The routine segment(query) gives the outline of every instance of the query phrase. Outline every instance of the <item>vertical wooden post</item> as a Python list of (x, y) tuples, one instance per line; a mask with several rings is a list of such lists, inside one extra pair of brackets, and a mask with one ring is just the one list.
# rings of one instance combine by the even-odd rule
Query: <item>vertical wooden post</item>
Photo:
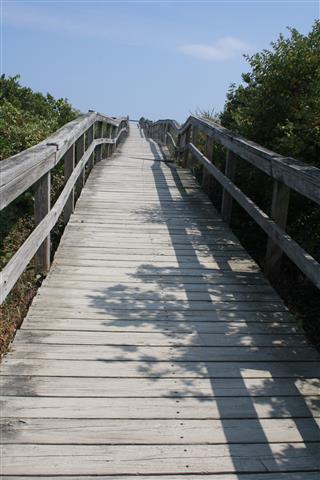
[[(232, 204), (233, 200), (231, 195), (224, 189), (223, 190), (221, 212), (222, 219), (227, 223), (230, 224), (231, 220), (232, 210)], [(227, 149), (226, 155), (226, 159), (225, 174), (231, 181), (234, 181), (236, 169), (236, 157), (234, 153)]]
[[(83, 133), (76, 142), (76, 147), (75, 154), (76, 164), (78, 163), (84, 154), (85, 150), (85, 137)], [(85, 170), (83, 169), (76, 183), (76, 187), (77, 195), (79, 195), (85, 182)]]
[[(87, 148), (91, 145), (94, 139), (94, 125), (93, 125), (88, 129), (87, 134)], [(89, 174), (94, 165), (94, 152), (93, 152), (89, 159), (87, 164), (88, 166), (88, 172)]]
[(117, 137), (119, 132), (121, 128), (120, 125), (117, 127), (115, 127), (114, 132), (114, 137), (115, 141), (114, 146), (114, 151), (116, 150), (117, 146), (117, 140), (118, 142)]
[(182, 142), (182, 138), (181, 134), (178, 134), (177, 137), (176, 145), (177, 149), (175, 152), (175, 159), (178, 165), (182, 164), (181, 163), (181, 154), (179, 150), (181, 147)]
[[(214, 139), (211, 137), (207, 136), (206, 138), (205, 149), (205, 155), (208, 160), (212, 161), (213, 155)], [(202, 180), (202, 181), (201, 185), (203, 190), (208, 193), (211, 183), (211, 177), (207, 170), (203, 167)]]
[[(64, 157), (64, 178), (65, 184), (73, 172), (75, 165), (75, 144), (73, 144), (66, 153)], [(68, 222), (70, 217), (74, 210), (75, 199), (74, 192), (74, 187), (65, 205), (64, 210), (64, 220), (65, 224)]]
[(166, 123), (164, 124), (163, 137), (163, 141), (164, 145), (167, 145), (167, 138), (168, 124)]
[[(95, 128), (95, 138), (98, 139), (102, 138), (102, 122), (97, 122)], [(96, 162), (100, 162), (102, 158), (102, 144), (96, 146), (96, 150), (95, 159)]]
[[(35, 185), (34, 200), (34, 211), (35, 221), (36, 227), (50, 211), (50, 197), (51, 177), (51, 173), (50, 171), (47, 173), (37, 181)], [(35, 256), (36, 264), (36, 269), (41, 272), (47, 272), (50, 267), (50, 232), (39, 248)]]
[[(187, 149), (186, 149), (183, 155), (183, 166), (185, 169), (188, 165), (189, 154), (189, 150)], [(184, 135), (184, 146), (186, 146), (190, 141), (190, 126), (186, 131)]]
[[(107, 134), (108, 124), (101, 122), (101, 138), (106, 138), (107, 136)], [(107, 145), (108, 144), (102, 144), (101, 149), (101, 157), (104, 158), (108, 156)]]
[[(191, 142), (196, 148), (197, 146), (198, 140), (199, 130), (197, 126), (193, 125), (192, 127), (192, 131)], [(189, 164), (190, 168), (193, 168), (195, 162), (194, 161), (191, 155), (189, 155)]]
[[(290, 188), (276, 180), (274, 181), (271, 213), (271, 218), (276, 222), (278, 226), (285, 230), (287, 219), (288, 210), (290, 198)], [(280, 271), (282, 252), (281, 248), (279, 247), (269, 238), (268, 240), (267, 247), (264, 270), (265, 274), (270, 278), (278, 275)]]
[[(109, 128), (109, 138), (112, 139), (114, 138), (114, 129), (113, 125), (110, 125)], [(114, 150), (114, 144), (108, 144), (108, 156), (113, 154)]]

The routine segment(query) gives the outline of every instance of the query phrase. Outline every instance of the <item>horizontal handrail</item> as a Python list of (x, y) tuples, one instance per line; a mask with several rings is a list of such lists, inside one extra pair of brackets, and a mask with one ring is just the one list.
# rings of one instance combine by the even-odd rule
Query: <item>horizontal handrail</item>
[[(205, 172), (214, 177), (223, 188), (223, 192), (221, 212), (223, 219), (229, 222), (231, 217), (232, 199), (236, 200), (242, 207), (268, 235), (268, 242), (265, 266), (266, 274), (271, 277), (279, 273), (280, 262), (283, 251), (293, 262), (316, 286), (320, 289), (320, 264), (285, 232), (289, 200), (290, 188), (320, 205), (320, 169), (305, 164), (290, 157), (285, 157), (275, 153), (228, 130), (217, 123), (191, 115), (183, 125), (179, 125), (176, 121), (168, 119), (153, 122), (143, 119), (139, 121), (146, 134), (158, 142), (172, 147), (176, 158), (180, 159), (184, 156), (183, 166), (188, 166), (188, 156), (200, 162)], [(262, 210), (234, 184), (233, 180), (235, 175), (236, 161), (236, 155), (247, 161), (274, 179), (271, 217)], [(208, 157), (212, 156), (214, 141), (226, 148), (227, 154), (226, 169), (224, 173), (219, 170)], [(206, 154), (201, 153), (195, 144), (197, 135), (199, 131), (204, 133), (206, 137)]]
[[(90, 112), (69, 123), (39, 144), (1, 162), (0, 161), (1, 177), (0, 192), (2, 209), (8, 205), (18, 196), (30, 187), (36, 183), (35, 209), (36, 227), (3, 269), (0, 276), (0, 302), (3, 302), (33, 257), (37, 254), (40, 270), (47, 271), (50, 265), (50, 233), (62, 212), (66, 213), (66, 222), (74, 208), (74, 197), (75, 189), (81, 190), (85, 180), (84, 170), (101, 159), (101, 147), (108, 146), (107, 155), (111, 154), (123, 137), (127, 134), (129, 126), (128, 118), (114, 119), (94, 112)], [(50, 170), (64, 157), (65, 167), (65, 185), (53, 207), (50, 207)], [(110, 128), (108, 138), (101, 136), (103, 124)], [(87, 147), (85, 150), (85, 134), (87, 138)], [(67, 208), (67, 212), (63, 212)]]
[(181, 137), (191, 128), (197, 128), (207, 136), (211, 137), (229, 150), (243, 158), (268, 175), (320, 205), (320, 169), (310, 165), (308, 165), (293, 158), (280, 155), (249, 140), (229, 130), (215, 122), (192, 115), (191, 114), (183, 125), (179, 125), (176, 121), (168, 119), (153, 122), (145, 121), (147, 130), (151, 128), (154, 130), (159, 126), (166, 126), (166, 130)]
[(91, 127), (98, 121), (117, 128), (125, 119), (114, 119), (94, 112), (90, 112), (81, 116), (65, 125), (56, 132), (38, 144), (28, 149), (0, 162), (0, 209), (3, 209), (32, 185), (59, 162), (73, 143)]

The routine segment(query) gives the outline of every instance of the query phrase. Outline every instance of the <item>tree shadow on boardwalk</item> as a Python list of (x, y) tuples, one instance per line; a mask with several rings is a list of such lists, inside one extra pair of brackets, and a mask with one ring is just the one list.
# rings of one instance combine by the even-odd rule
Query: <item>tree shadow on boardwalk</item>
[[(297, 363), (309, 359), (301, 356), (309, 347), (299, 348), (300, 336), (295, 344), (290, 329), (290, 319), (286, 324), (288, 330), (282, 329), (281, 318), (287, 315), (276, 297), (254, 269), (248, 270), (247, 260), (231, 235), (226, 238), (226, 231), (217, 218), (208, 225), (204, 222), (213, 207), (197, 203), (197, 191), (186, 193), (175, 167), (162, 160), (163, 155), (158, 145), (149, 140), (153, 160), (152, 169), (159, 205), (149, 205), (134, 212), (150, 231), (150, 241), (145, 245), (156, 265), (143, 260), (131, 273), (127, 273), (127, 280), (90, 296), (90, 307), (106, 316), (112, 312), (114, 324), (132, 328), (127, 337), (128, 344), (121, 347), (119, 354), (112, 359), (120, 361), (136, 360), (140, 362), (138, 376), (146, 377), (155, 383), (164, 378), (179, 379), (179, 391), (174, 383), (166, 396), (175, 397), (183, 409), (184, 397), (193, 397), (200, 404), (211, 399), (217, 406), (219, 417), (235, 472), (259, 471), (316, 470), (320, 468), (317, 446), (312, 444), (319, 435), (319, 427), (310, 413), (320, 409), (319, 398), (305, 398), (300, 391), (298, 378), (308, 377), (308, 362), (301, 369)], [(290, 442), (279, 433), (281, 446), (275, 450), (273, 446), (277, 434), (265, 431), (262, 418), (290, 418), (301, 439)], [(147, 325), (151, 332), (162, 332), (165, 343), (149, 347), (134, 344), (134, 330)], [(152, 227), (164, 228), (169, 236), (169, 242), (161, 244), (152, 241)], [(199, 378), (209, 378), (212, 392), (211, 396), (199, 394), (195, 380)], [(182, 198), (175, 198), (175, 212), (170, 220), (168, 205), (174, 198), (168, 184), (169, 177)], [(247, 426), (242, 432), (230, 423), (230, 419), (247, 418)], [(238, 444), (255, 444), (249, 460), (250, 447), (244, 459)], [(218, 337), (211, 333), (211, 325), (220, 321), (222, 336)], [(174, 259), (159, 265), (166, 249)], [(225, 395), (229, 383), (234, 390), (234, 396)], [(169, 357), (154, 355), (152, 350), (165, 352)], [(201, 263), (204, 259), (212, 263), (210, 268)], [(186, 203), (185, 199), (194, 199), (193, 207)], [(215, 338), (220, 338), (221, 344), (215, 344)], [(187, 210), (188, 214), (186, 221), (182, 216)], [(172, 334), (172, 321), (176, 326)], [(304, 445), (296, 446), (298, 440)], [(204, 223), (200, 220), (202, 212)], [(102, 358), (101, 362), (110, 361)], [(251, 332), (256, 328), (257, 334)]]

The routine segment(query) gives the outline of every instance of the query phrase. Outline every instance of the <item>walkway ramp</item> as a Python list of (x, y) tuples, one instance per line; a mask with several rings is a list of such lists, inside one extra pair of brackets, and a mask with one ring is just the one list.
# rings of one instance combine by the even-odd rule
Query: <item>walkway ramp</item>
[(111, 479), (177, 480), (183, 477), (193, 480), (319, 480), (320, 462), (320, 438), (319, 355), (296, 328), (294, 320), (253, 261), (217, 213), (188, 170), (177, 167), (166, 161), (158, 145), (144, 136), (135, 123), (131, 123), (129, 137), (112, 157), (98, 163), (91, 173), (63, 236), (50, 272), (39, 291), (2, 367), (2, 419), (3, 435), (2, 479), (106, 480)]

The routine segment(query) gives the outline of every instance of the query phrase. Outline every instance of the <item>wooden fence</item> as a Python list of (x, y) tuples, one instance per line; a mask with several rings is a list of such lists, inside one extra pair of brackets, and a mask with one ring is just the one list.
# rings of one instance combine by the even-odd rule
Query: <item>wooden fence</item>
[[(1, 272), (0, 285), (0, 301), (3, 302), (31, 260), (35, 256), (38, 269), (46, 272), (50, 266), (50, 232), (57, 222), (59, 217), (63, 213), (66, 224), (75, 206), (75, 193), (79, 194), (91, 169), (101, 158), (112, 154), (121, 140), (128, 132), (129, 125), (128, 118), (122, 118), (116, 119), (93, 112), (89, 112), (64, 126), (54, 134), (35, 146), (5, 160), (0, 163), (0, 209), (4, 208), (30, 187), (34, 187), (34, 214), (36, 227)], [(60, 195), (52, 207), (50, 201), (51, 171), (63, 159), (64, 166), (65, 185)]]
[[(320, 289), (320, 264), (290, 237), (285, 230), (291, 189), (320, 205), (320, 169), (303, 163), (291, 158), (282, 156), (245, 139), (214, 122), (191, 115), (181, 127), (176, 121), (169, 119), (152, 122), (142, 118), (139, 123), (147, 135), (159, 143), (168, 146), (172, 151), (176, 159), (181, 162), (184, 167), (189, 166), (190, 159), (201, 163), (204, 168), (203, 183), (210, 174), (222, 187), (223, 191), (221, 209), (222, 218), (230, 224), (233, 198), (246, 211), (265, 232), (268, 236), (268, 240), (265, 264), (265, 272), (267, 276), (278, 274), (283, 251), (301, 271)], [(235, 185), (236, 161), (237, 155), (272, 178), (274, 182), (270, 217)], [(225, 173), (218, 169), (214, 164), (213, 151), (215, 141), (226, 149)], [(205, 155), (196, 146), (199, 132), (205, 135)]]

